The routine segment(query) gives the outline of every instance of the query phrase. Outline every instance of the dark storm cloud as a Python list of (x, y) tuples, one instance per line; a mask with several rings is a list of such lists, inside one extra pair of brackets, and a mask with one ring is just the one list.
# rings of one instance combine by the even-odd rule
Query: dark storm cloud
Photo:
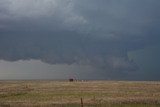
[(112, 77), (119, 77), (123, 74), (128, 74), (128, 71), (134, 71), (138, 68), (135, 62), (128, 59), (127, 52), (133, 50), (139, 49), (158, 43), (160, 31), (158, 30), (160, 26), (160, 16), (159, 12), (160, 8), (160, 1), (158, 0), (112, 0), (99, 0), (101, 1), (93, 0), (43, 0), (1, 0), (0, 3), (0, 59), (11, 61), (35, 59), (43, 61), (52, 64), (71, 64), (75, 63), (80, 64), (88, 64), (94, 67), (100, 72), (103, 72)]

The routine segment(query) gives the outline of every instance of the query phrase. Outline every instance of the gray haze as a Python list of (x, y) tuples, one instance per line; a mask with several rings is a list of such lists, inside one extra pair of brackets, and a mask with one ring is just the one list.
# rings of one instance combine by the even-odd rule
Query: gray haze
[[(139, 63), (136, 59), (137, 57), (141, 58), (145, 56), (151, 57), (155, 53), (159, 52), (160, 47), (159, 43), (160, 37), (160, 0), (1, 0), (0, 3), (0, 59), (13, 62), (21, 60), (35, 60), (44, 62), (48, 64), (47, 66), (66, 65), (58, 68), (66, 68), (68, 72), (76, 70), (77, 74), (84, 78), (88, 71), (92, 71), (91, 75), (92, 79), (115, 79), (158, 80), (160, 79), (160, 68), (156, 67), (158, 63), (155, 60), (160, 60), (158, 54), (151, 65), (149, 62), (144, 65)], [(85, 66), (83, 67), (90, 66), (82, 71), (75, 68), (71, 70), (67, 68), (72, 66)], [(146, 54), (151, 51), (139, 51), (140, 50), (149, 49), (154, 46), (158, 48), (152, 50), (152, 55)], [(142, 69), (146, 66), (152, 66), (150, 70)], [(45, 74), (50, 78), (50, 72)], [(147, 72), (153, 72), (152, 76)], [(14, 74), (19, 75), (19, 71)], [(139, 56), (138, 52), (142, 53)], [(47, 70), (42, 71), (46, 72)]]

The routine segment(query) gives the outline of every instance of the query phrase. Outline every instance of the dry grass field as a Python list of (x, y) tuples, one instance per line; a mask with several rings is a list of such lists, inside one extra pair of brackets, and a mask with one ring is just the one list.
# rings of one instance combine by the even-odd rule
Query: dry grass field
[(82, 81), (77, 82), (59, 81), (40, 81), (36, 80), (34, 81), (0, 81), (0, 107), (81, 107), (81, 97), (83, 100), (83, 106), (86, 107), (160, 107), (160, 82), (156, 81), (152, 82), (142, 81), (88, 81), (80, 82)]

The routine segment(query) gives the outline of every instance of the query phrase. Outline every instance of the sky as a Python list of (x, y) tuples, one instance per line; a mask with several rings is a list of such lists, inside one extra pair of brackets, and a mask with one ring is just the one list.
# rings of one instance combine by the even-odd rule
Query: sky
[(87, 79), (91, 79), (98, 80), (96, 79), (111, 80), (160, 80), (160, 66), (159, 68), (160, 60), (160, 42), (159, 44), (160, 36), (160, 0), (0, 0), (0, 79), (66, 79), (70, 78)]

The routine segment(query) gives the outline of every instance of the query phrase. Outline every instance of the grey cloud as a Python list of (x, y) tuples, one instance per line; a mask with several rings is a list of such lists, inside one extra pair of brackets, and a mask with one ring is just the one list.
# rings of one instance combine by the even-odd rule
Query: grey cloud
[(44, 0), (46, 1), (38, 0), (1, 0), (0, 5), (0, 59), (11, 61), (35, 59), (43, 61), (52, 64), (75, 64), (87, 64), (92, 66), (99, 71), (103, 72), (107, 75), (118, 77), (120, 73), (118, 72), (124, 73), (127, 75), (129, 71), (136, 71), (138, 68), (136, 64), (128, 59), (127, 53), (132, 50), (142, 49), (142, 48), (158, 43), (160, 33), (158, 29), (159, 28), (160, 18), (159, 10), (160, 8), (160, 1), (156, 0), (120, 0), (99, 0), (101, 1), (93, 0)]

